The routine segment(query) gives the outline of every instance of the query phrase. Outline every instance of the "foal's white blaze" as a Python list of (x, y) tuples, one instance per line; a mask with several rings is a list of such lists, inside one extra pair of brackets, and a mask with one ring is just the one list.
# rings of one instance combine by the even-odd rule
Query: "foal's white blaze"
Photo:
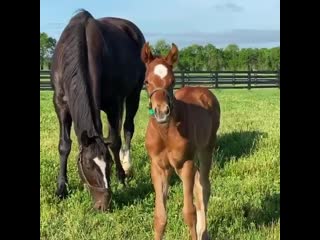
[(167, 67), (162, 64), (159, 64), (155, 66), (154, 70), (154, 74), (158, 76), (162, 79), (166, 76), (167, 76), (168, 72), (168, 71)]
[(103, 179), (105, 184), (105, 188), (109, 188), (108, 187), (107, 179), (105, 173), (106, 168), (106, 164), (104, 160), (98, 157), (97, 157), (93, 159), (94, 161), (100, 169), (103, 175)]

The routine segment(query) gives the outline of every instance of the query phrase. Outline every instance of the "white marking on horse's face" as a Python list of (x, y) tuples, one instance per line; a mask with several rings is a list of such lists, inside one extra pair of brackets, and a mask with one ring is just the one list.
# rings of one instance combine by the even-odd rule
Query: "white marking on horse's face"
[(98, 157), (97, 157), (93, 159), (96, 164), (100, 169), (103, 175), (103, 179), (105, 184), (105, 188), (108, 188), (108, 184), (105, 172), (106, 168), (106, 162), (102, 159)]
[(162, 79), (167, 76), (168, 72), (168, 71), (167, 67), (162, 64), (159, 64), (155, 66), (154, 70), (154, 74), (158, 76)]

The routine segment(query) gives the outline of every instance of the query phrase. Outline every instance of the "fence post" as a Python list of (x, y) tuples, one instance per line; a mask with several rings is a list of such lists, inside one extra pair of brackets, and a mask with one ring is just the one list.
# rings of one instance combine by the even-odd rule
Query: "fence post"
[(235, 83), (235, 73), (233, 71), (232, 78), (232, 84), (234, 87)]
[(216, 70), (215, 75), (215, 88), (218, 88), (218, 73)]
[(248, 88), (250, 91), (251, 87), (251, 69), (249, 69), (248, 76)]
[(278, 84), (278, 88), (280, 88), (280, 66), (278, 69), (277, 78)]
[(182, 81), (182, 87), (186, 86), (185, 85), (185, 74), (183, 70), (181, 75)]

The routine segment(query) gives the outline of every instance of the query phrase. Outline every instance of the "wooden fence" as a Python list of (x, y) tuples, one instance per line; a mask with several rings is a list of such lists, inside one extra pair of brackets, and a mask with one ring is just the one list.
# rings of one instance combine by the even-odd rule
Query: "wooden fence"
[[(230, 89), (243, 88), (251, 89), (254, 88), (280, 88), (280, 70), (276, 71), (216, 71), (182, 72), (180, 71), (174, 72), (176, 80), (175, 88), (177, 89), (186, 86), (202, 86), (210, 88)], [(50, 82), (50, 71), (40, 71), (40, 90), (53, 90)]]

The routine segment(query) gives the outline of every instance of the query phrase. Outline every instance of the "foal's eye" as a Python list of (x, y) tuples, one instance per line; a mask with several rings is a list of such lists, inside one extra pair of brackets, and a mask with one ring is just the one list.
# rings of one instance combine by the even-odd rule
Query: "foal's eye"
[(145, 85), (148, 85), (148, 83), (149, 85), (148, 80), (146, 80), (144, 81)]

